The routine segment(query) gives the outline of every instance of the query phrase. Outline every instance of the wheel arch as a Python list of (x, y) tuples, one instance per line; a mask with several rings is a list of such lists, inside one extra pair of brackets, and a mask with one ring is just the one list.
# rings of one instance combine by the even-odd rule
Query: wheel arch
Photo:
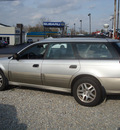
[[(72, 80), (71, 85), (71, 93), (73, 93), (73, 88), (76, 81), (81, 79), (82, 78), (87, 77), (92, 78), (92, 79), (97, 81), (97, 83), (102, 87), (100, 88), (104, 88), (99, 80), (94, 76), (86, 74), (81, 74), (83, 75), (79, 75)], [(104, 89), (104, 91), (105, 91), (105, 90)]]
[(3, 69), (5, 68), (0, 67), (0, 70), (8, 80), (8, 73), (5, 73), (7, 72)]
[(0, 71), (4, 74), (4, 72), (0, 67)]
[(0, 91), (5, 90), (8, 86), (9, 82), (8, 84), (8, 80), (5, 75), (3, 70), (0, 68), (0, 73), (1, 77), (2, 81), (1, 79)]

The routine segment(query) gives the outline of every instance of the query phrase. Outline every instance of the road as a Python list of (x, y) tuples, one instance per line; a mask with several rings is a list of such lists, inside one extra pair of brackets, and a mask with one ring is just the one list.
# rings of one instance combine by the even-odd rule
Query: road
[(13, 46), (9, 46), (2, 48), (0, 48), (0, 57), (7, 57), (12, 55), (16, 53), (25, 47), (31, 44), (29, 43), (24, 43), (24, 44)]
[(7, 54), (13, 54), (19, 51), (25, 47), (31, 44), (25, 43), (24, 44), (13, 46), (9, 46), (2, 48), (0, 48), (0, 55)]

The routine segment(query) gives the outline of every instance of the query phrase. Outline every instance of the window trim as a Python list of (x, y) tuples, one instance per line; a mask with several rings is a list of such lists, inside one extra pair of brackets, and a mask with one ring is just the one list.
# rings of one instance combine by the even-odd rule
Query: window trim
[[(83, 60), (116, 60), (120, 59), (119, 56), (118, 52), (117, 51), (113, 45), (111, 44), (113, 43), (107, 42), (76, 42), (74, 43), (75, 45), (74, 46), (76, 54), (78, 59)], [(101, 43), (106, 45), (109, 44), (110, 44), (110, 47), (111, 45), (113, 49), (118, 56), (119, 57), (114, 58), (116, 57), (110, 58), (84, 58), (80, 57), (79, 53), (77, 49), (76, 44), (83, 44), (81, 43), (92, 44), (96, 44), (94, 43), (99, 44)], [(113, 54), (112, 55), (113, 57)]]
[[(120, 56), (120, 53), (119, 55), (118, 51), (115, 46), (114, 43), (110, 42), (112, 43), (108, 42), (96, 42), (92, 41), (94, 42), (49, 42), (37, 43), (29, 46), (23, 49), (17, 53), (19, 55), (31, 47), (39, 44), (44, 45), (44, 44), (48, 44), (43, 58), (39, 59), (41, 58), (35, 59), (21, 59), (21, 58), (18, 60), (77, 60), (75, 59), (82, 60), (116, 60), (120, 59), (120, 57), (113, 58), (84, 58), (80, 57), (80, 56), (77, 49), (76, 44), (87, 43), (87, 44), (91, 44), (94, 43), (92, 44), (96, 43), (100, 44), (101, 43), (105, 44), (109, 44), (113, 47), (113, 51), (114, 49), (116, 53)], [(58, 58), (54, 59), (50, 58), (46, 58), (47, 55), (49, 50), (49, 46), (54, 43), (55, 44), (59, 43), (57, 44), (63, 44), (64, 43), (72, 45), (71, 46), (72, 51), (73, 49), (74, 58), (72, 59), (73, 58), (69, 59), (67, 58), (65, 59), (61, 58), (61, 59)], [(14, 60), (13, 58), (12, 60)]]
[[(44, 60), (76, 60), (77, 58), (75, 53), (75, 49), (74, 49), (72, 44), (74, 43), (71, 42), (50, 42), (48, 47), (47, 48), (44, 58)], [(66, 58), (67, 59), (61, 58), (62, 59), (57, 58), (53, 59), (55, 58), (51, 59), (53, 58), (47, 58), (47, 55), (49, 51), (49, 48), (51, 44), (70, 44), (71, 48), (73, 51), (74, 58), (73, 59), (71, 58), (72, 59)]]
[[(20, 54), (20, 59), (18, 60), (43, 60), (46, 54), (49, 44), (50, 43), (35, 43), (37, 44), (33, 44), (27, 47), (22, 49), (22, 50), (17, 53), (19, 56)], [(47, 47), (43, 58), (30, 59), (22, 59), (21, 57), (21, 53), (23, 53), (30, 48), (34, 47), (32, 46), (41, 45), (45, 45), (43, 44), (48, 44), (48, 46)]]

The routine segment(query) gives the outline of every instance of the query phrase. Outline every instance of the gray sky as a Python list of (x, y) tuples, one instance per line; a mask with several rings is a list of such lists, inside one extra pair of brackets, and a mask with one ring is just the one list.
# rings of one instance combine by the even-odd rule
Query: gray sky
[(113, 15), (114, 11), (114, 0), (10, 0), (8, 1), (4, 0), (0, 0), (0, 23), (6, 24), (12, 26), (17, 24), (15, 23), (22, 23), (25, 25), (34, 25), (38, 23), (41, 17), (44, 17), (51, 20), (53, 22), (59, 22), (63, 21), (67, 24), (69, 24), (69, 28), (73, 28), (75, 22), (76, 24), (76, 29), (79, 30), (80, 26), (80, 20), (84, 21), (83, 22), (83, 30), (88, 31), (89, 25), (89, 20), (88, 13), (91, 13), (92, 21), (92, 31), (94, 31), (97, 29), (101, 29), (103, 28), (103, 24), (107, 23), (110, 24), (110, 29), (111, 27), (111, 25), (110, 16)]

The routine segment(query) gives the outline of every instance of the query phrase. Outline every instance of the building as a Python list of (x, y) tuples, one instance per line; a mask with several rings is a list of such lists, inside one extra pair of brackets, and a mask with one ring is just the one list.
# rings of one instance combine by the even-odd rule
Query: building
[(46, 37), (52, 37), (59, 34), (59, 32), (31, 32), (27, 33), (27, 40), (30, 39), (34, 40), (32, 41), (34, 42), (42, 40)]
[[(25, 41), (25, 33), (26, 32), (22, 31), (22, 37), (21, 36), (21, 29), (18, 27), (13, 27), (0, 23), (0, 40), (3, 40), (8, 42), (10, 46), (11, 45), (16, 45), (22, 43), (26, 42)], [(22, 40), (20, 39), (22, 38)]]

